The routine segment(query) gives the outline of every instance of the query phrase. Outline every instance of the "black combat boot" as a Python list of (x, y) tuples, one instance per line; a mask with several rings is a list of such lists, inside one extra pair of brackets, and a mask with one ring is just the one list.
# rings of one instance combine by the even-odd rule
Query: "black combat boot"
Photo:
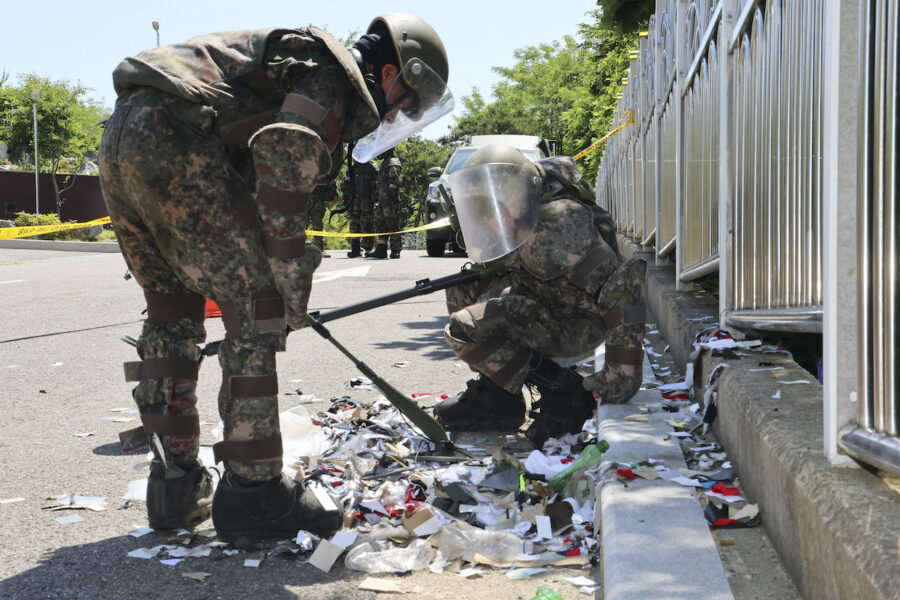
[(213, 492), (211, 474), (197, 459), (180, 467), (177, 462), (166, 467), (161, 460), (154, 459), (151, 463), (147, 489), (147, 506), (149, 526), (155, 530), (184, 528), (189, 529), (210, 517), (211, 501)]
[(386, 244), (379, 243), (374, 250), (366, 252), (366, 258), (372, 258), (385, 259), (388, 257)]
[(596, 407), (596, 401), (590, 391), (583, 389), (583, 378), (574, 370), (562, 367), (551, 359), (535, 356), (536, 365), (526, 379), (526, 383), (536, 387), (541, 399), (531, 407), (534, 420), (526, 431), (526, 436), (537, 448), (541, 448), (548, 438), (581, 431), (584, 421), (590, 417)]
[(284, 475), (260, 482), (242, 478), (227, 470), (217, 487), (213, 501), (212, 517), (217, 534), (226, 541), (235, 541), (241, 538), (256, 539), (263, 537), (293, 538), (299, 529), (309, 531), (321, 537), (329, 537), (343, 526), (343, 515), (341, 510), (326, 510), (319, 502), (312, 490)]
[(391, 250), (390, 255), (390, 259), (399, 259), (400, 257), (400, 250)]
[(351, 250), (347, 254), (348, 258), (353, 258), (361, 256), (360, 246), (360, 242), (359, 238), (353, 238), (351, 241)]
[(482, 374), (478, 379), (472, 379), (467, 382), (467, 389), (454, 397), (443, 400), (434, 407), (434, 415), (441, 424), (454, 431), (503, 430), (517, 429), (525, 420), (525, 402), (522, 393), (512, 394), (494, 383)]

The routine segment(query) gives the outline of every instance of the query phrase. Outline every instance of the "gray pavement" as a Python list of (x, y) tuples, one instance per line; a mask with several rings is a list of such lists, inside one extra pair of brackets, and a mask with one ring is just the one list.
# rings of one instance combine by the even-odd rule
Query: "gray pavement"
[[(144, 299), (136, 282), (124, 280), (125, 266), (121, 255), (0, 248), (0, 314), (4, 315), (0, 337), (0, 458), (4, 467), (0, 488), (0, 598), (149, 598), (183, 596), (193, 598), (373, 598), (377, 595), (356, 589), (365, 574), (347, 570), (339, 563), (327, 574), (294, 561), (270, 557), (259, 569), (243, 568), (244, 555), (190, 559), (175, 567), (125, 556), (130, 550), (166, 542), (162, 532), (136, 539), (126, 534), (146, 521), (142, 503), (119, 509), (128, 482), (146, 475), (132, 470), (144, 458), (122, 454), (116, 441), (117, 433), (136, 424), (112, 422), (106, 418), (129, 418), (111, 409), (133, 407), (120, 363), (134, 359), (134, 352), (119, 337), (139, 335)], [(566, 598), (585, 597), (563, 578), (584, 574), (608, 585), (596, 597), (723, 598), (730, 594), (714, 549), (721, 535), (710, 537), (695, 499), (671, 496), (670, 490), (609, 487), (601, 491), (603, 569), (553, 569), (530, 580), (509, 580), (497, 569), (471, 580), (420, 570), (401, 581), (417, 598), (531, 598), (539, 584), (554, 588)], [(444, 344), (442, 329), (447, 320), (442, 294), (418, 298), (328, 324), (333, 334), (403, 392), (457, 392), (472, 374)], [(404, 251), (400, 261), (348, 260), (338, 251), (318, 270), (309, 308), (324, 310), (400, 289), (419, 279), (455, 273), (466, 259), (456, 257), (428, 258), (422, 252)], [(343, 384), (358, 373), (336, 349), (309, 330), (292, 333), (287, 351), (279, 356), (280, 410), (295, 406), (299, 391), (326, 399), (348, 393)], [(789, 580), (779, 586), (767, 585), (765, 571), (784, 573), (760, 529), (729, 534), (738, 544), (719, 549), (735, 599), (796, 597)], [(632, 407), (603, 407), (600, 414), (604, 434), (616, 442), (610, 457), (651, 452), (639, 446), (648, 434), (657, 445), (658, 432), (642, 431), (622, 418)], [(68, 493), (108, 497), (108, 511), (78, 513), (85, 520), (62, 526), (53, 519), (61, 514), (42, 510), (48, 497)], [(215, 360), (202, 365), (198, 392), (203, 444), (211, 444), (219, 376)], [(209, 341), (225, 334), (219, 319), (207, 321)], [(183, 572), (202, 571), (213, 574), (203, 583), (184, 579)], [(354, 397), (374, 400), (379, 392), (353, 390)], [(642, 515), (635, 500), (643, 497), (654, 501)], [(392, 366), (401, 361), (410, 361), (405, 369)]]

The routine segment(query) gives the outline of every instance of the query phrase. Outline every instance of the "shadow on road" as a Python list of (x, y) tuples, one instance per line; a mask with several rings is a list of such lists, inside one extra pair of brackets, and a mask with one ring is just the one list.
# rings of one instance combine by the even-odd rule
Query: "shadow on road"
[[(138, 548), (169, 543), (164, 532), (155, 532), (140, 538), (122, 536), (82, 545), (59, 548), (42, 556), (39, 565), (0, 581), (0, 599), (40, 598), (58, 600), (101, 598), (190, 598), (205, 599), (228, 598), (262, 598), (274, 600), (308, 598), (335, 600), (373, 598), (373, 593), (358, 591), (358, 584), (367, 574), (346, 569), (340, 561), (327, 574), (295, 558), (268, 557), (259, 568), (244, 567), (244, 559), (258, 559), (263, 551), (240, 552), (232, 556), (225, 555), (221, 548), (214, 548), (210, 557), (188, 558), (174, 567), (161, 564), (158, 559), (128, 558), (127, 553)], [(185, 578), (182, 574), (202, 572), (211, 574), (203, 582)]]
[(375, 346), (380, 349), (398, 349), (436, 360), (453, 359), (457, 356), (446, 344), (443, 333), (444, 328), (449, 321), (449, 317), (435, 317), (427, 320), (406, 322), (402, 323), (403, 328), (420, 331), (419, 333), (402, 340), (389, 341), (376, 343)]

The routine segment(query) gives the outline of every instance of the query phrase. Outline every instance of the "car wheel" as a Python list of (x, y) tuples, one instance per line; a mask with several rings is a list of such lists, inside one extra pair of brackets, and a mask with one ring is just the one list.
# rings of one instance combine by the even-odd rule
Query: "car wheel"
[(426, 239), (426, 249), (428, 256), (433, 257), (443, 257), (445, 250), (445, 242), (440, 239)]

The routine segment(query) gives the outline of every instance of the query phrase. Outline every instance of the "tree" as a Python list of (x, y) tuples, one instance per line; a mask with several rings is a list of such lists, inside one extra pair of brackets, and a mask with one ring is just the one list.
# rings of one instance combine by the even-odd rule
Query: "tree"
[(655, 12), (655, 0), (597, 0), (597, 4), (601, 7), (601, 16), (599, 24), (603, 29), (619, 33), (634, 33), (646, 29), (650, 18)]
[(447, 161), (453, 149), (452, 145), (442, 144), (416, 135), (399, 144), (395, 149), (395, 154), (402, 164), (402, 180), (400, 192), (401, 216), (401, 225), (409, 222), (413, 217), (413, 224), (417, 226), (422, 223), (422, 213), (427, 193), (428, 186), (431, 181), (427, 174), (429, 169), (436, 166), (443, 167)]
[[(87, 97), (88, 88), (65, 80), (55, 81), (32, 74), (18, 77), (18, 85), (0, 88), (0, 138), (8, 143), (11, 153), (18, 154), (21, 160), (32, 151), (34, 137), (31, 90), (40, 90), (40, 97), (37, 102), (39, 163), (40, 171), (51, 173), (56, 197), (57, 213), (64, 201), (62, 194), (74, 184), (75, 177), (85, 166), (88, 161), (97, 158), (102, 130), (99, 122), (111, 113), (95, 101)], [(60, 189), (56, 176), (59, 173), (68, 174), (64, 187)]]

